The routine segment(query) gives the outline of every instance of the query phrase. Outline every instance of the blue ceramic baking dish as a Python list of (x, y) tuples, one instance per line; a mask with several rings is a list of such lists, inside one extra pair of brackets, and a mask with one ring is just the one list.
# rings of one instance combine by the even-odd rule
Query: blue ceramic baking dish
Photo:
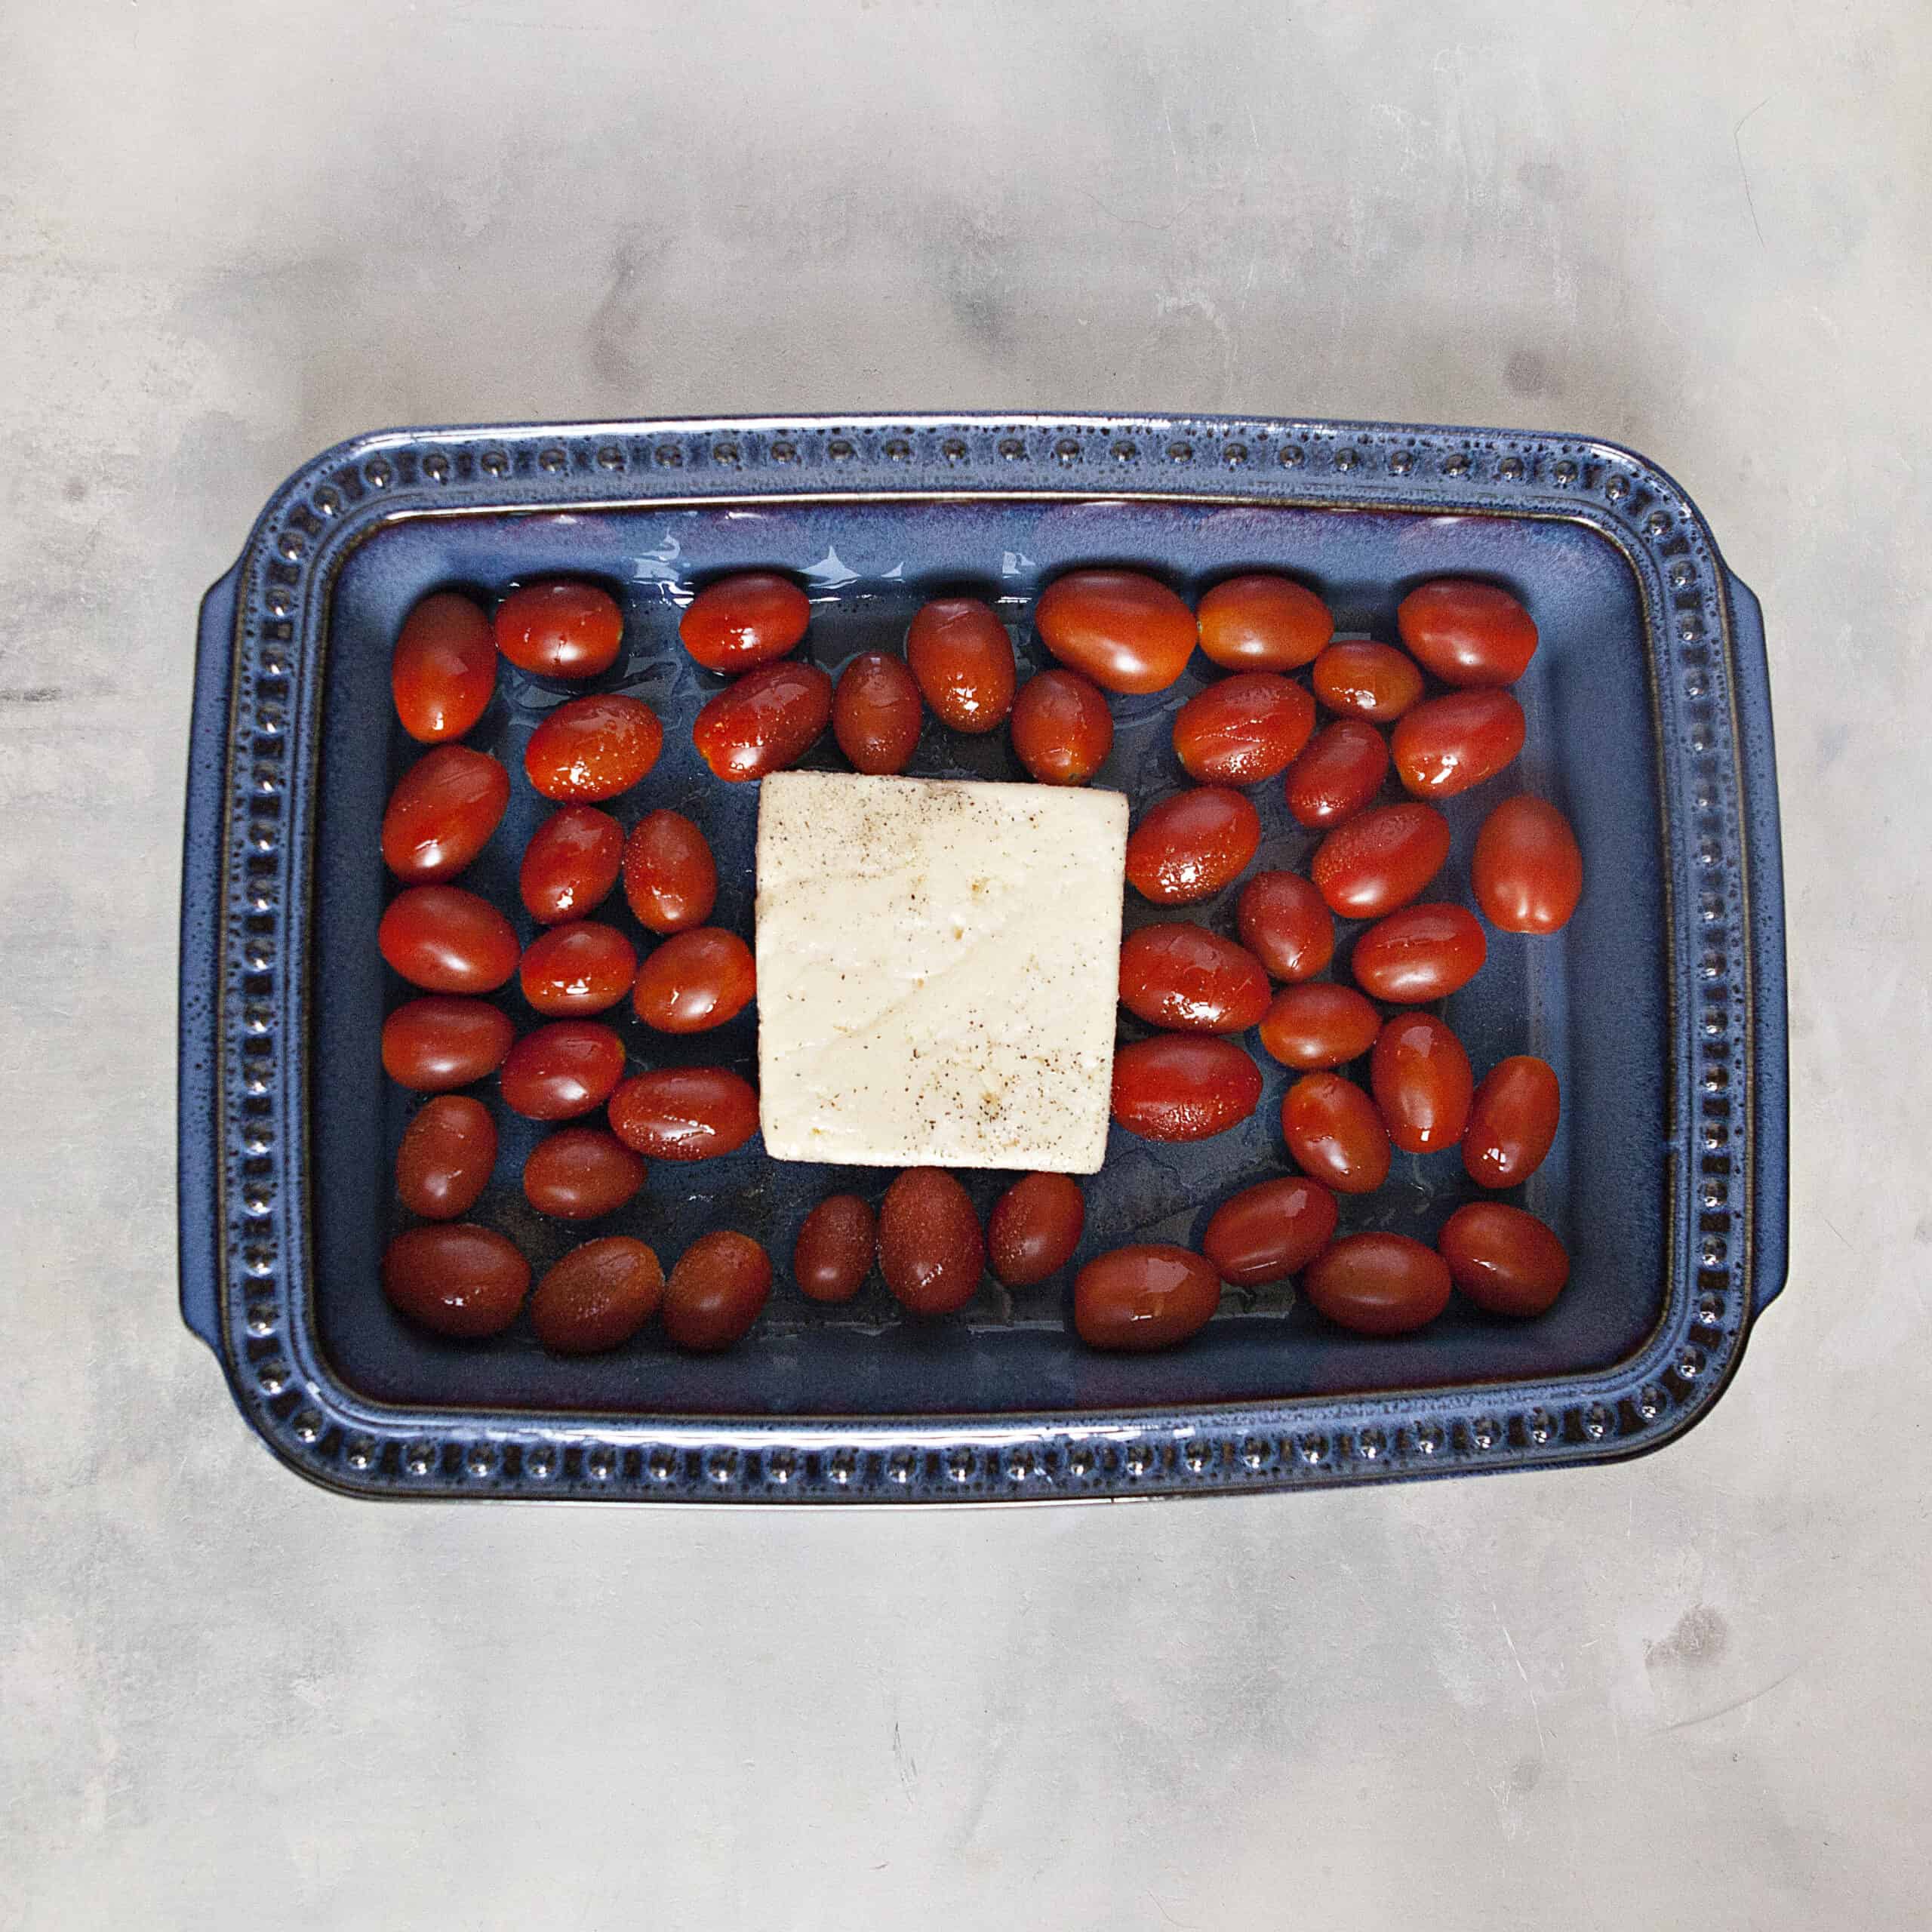
[[(183, 887), (180, 1081), (181, 1305), (256, 1430), (302, 1474), (360, 1495), (685, 1500), (1030, 1500), (1286, 1488), (1604, 1460), (1646, 1451), (1683, 1432), (1721, 1393), (1786, 1266), (1786, 1049), (1780, 854), (1767, 670), (1759, 612), (1684, 493), (1645, 459), (1594, 439), (1547, 434), (1277, 420), (1024, 417), (703, 420), (398, 432), (367, 435), (315, 457), (276, 492), (201, 612)], [(875, 1284), (845, 1309), (807, 1303), (781, 1269), (805, 1210), (835, 1186), (880, 1195), (888, 1174), (777, 1164), (751, 1146), (695, 1169), (661, 1166), (622, 1217), (670, 1259), (708, 1226), (737, 1226), (768, 1242), (782, 1276), (754, 1335), (724, 1357), (681, 1358), (654, 1337), (589, 1361), (549, 1357), (521, 1326), (488, 1344), (443, 1342), (402, 1324), (379, 1292), (377, 1259), (395, 1220), (389, 1170), (411, 1100), (382, 1078), (377, 1035), (394, 1003), (374, 944), (385, 887), (376, 835), (387, 790), (412, 753), (389, 703), (387, 662), (401, 616), (426, 591), (458, 586), (485, 597), (543, 572), (593, 577), (624, 603), (629, 654), (607, 683), (648, 697), (666, 722), (666, 755), (620, 816), (670, 804), (697, 818), (721, 856), (720, 921), (749, 933), (755, 789), (709, 780), (689, 743), (706, 680), (675, 644), (678, 608), (694, 583), (736, 566), (778, 566), (808, 584), (817, 608), (806, 649), (827, 666), (900, 638), (917, 602), (943, 586), (998, 601), (1032, 660), (1031, 600), (1063, 568), (1104, 560), (1151, 569), (1190, 595), (1238, 570), (1284, 569), (1315, 584), (1348, 632), (1389, 636), (1400, 595), (1430, 575), (1471, 574), (1507, 584), (1531, 608), (1544, 641), (1520, 691), (1531, 721), (1519, 768), (1450, 804), (1456, 840), (1444, 896), (1464, 894), (1473, 830), (1494, 796), (1528, 786), (1567, 810), (1585, 851), (1589, 884), (1577, 917), (1554, 940), (1494, 935), (1487, 970), (1446, 1008), (1478, 1069), (1518, 1051), (1550, 1060), (1565, 1095), (1558, 1146), (1524, 1195), (1568, 1242), (1574, 1278), (1550, 1315), (1512, 1324), (1459, 1306), (1420, 1335), (1382, 1341), (1343, 1334), (1280, 1289), (1235, 1298), (1200, 1337), (1165, 1356), (1103, 1358), (1071, 1337), (1066, 1280), (1010, 1295), (989, 1281), (964, 1315), (938, 1324), (903, 1318)], [(1084, 1256), (1129, 1239), (1196, 1239), (1213, 1204), (1281, 1165), (1275, 1069), (1247, 1129), (1185, 1148), (1115, 1135), (1091, 1201)], [(1115, 754), (1100, 777), (1142, 806), (1180, 783), (1168, 724), (1207, 666), (1165, 694), (1120, 703)], [(1469, 1190), (1455, 1155), (1411, 1158), (1344, 1222), (1430, 1235)], [(570, 1241), (526, 1206), (516, 1181), (533, 1129), (506, 1112), (500, 1168), (475, 1216), (512, 1232), (540, 1269)], [(509, 670), (473, 741), (514, 761), (555, 691)], [(928, 727), (915, 771), (1018, 777), (1004, 737), (967, 740)], [(523, 792), (469, 882), (514, 906), (513, 859), (537, 813)], [(637, 1029), (634, 1058), (753, 1060), (749, 1016), (687, 1051)], [(1265, 863), (1304, 866), (1313, 840), (1286, 815), (1278, 785), (1261, 787)], [(1004, 1177), (973, 1177), (983, 1209)]]

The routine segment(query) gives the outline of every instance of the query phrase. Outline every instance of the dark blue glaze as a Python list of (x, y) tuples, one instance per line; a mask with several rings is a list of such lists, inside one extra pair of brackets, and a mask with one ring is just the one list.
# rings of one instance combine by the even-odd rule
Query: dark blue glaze
[[(376, 436), (320, 457), (277, 494), (238, 566), (203, 607), (183, 921), (183, 1312), (223, 1358), (243, 1407), (282, 1454), (318, 1479), (372, 1492), (872, 1497), (1072, 1495), (1331, 1481), (1626, 1454), (1667, 1440), (1707, 1407), (1784, 1273), (1784, 1017), (1775, 798), (1760, 620), (1687, 500), (1641, 459), (1578, 439), (1364, 426), (1074, 421), (635, 426)], [(710, 574), (754, 563), (789, 568), (811, 585), (816, 612), (804, 651), (832, 669), (860, 649), (896, 647), (924, 596), (962, 588), (1003, 603), (1029, 669), (1046, 662), (1026, 620), (1040, 583), (1064, 568), (1103, 560), (1154, 569), (1190, 596), (1239, 568), (1285, 568), (1322, 590), (1343, 629), (1391, 637), (1400, 595), (1426, 576), (1468, 572), (1509, 584), (1531, 605), (1544, 641), (1523, 684), (1530, 742), (1515, 768), (1448, 806), (1456, 843), (1439, 894), (1464, 897), (1474, 830), (1496, 798), (1531, 788), (1565, 807), (1584, 846), (1589, 883), (1576, 919), (1553, 940), (1494, 934), (1485, 973), (1445, 1008), (1480, 1071), (1509, 1052), (1540, 1052), (1559, 1071), (1566, 1114), (1555, 1153), (1519, 1197), (1556, 1226), (1576, 1257), (1572, 1285), (1548, 1318), (1510, 1324), (1457, 1306), (1423, 1335), (1389, 1342), (1348, 1336), (1269, 1291), (1166, 1357), (1097, 1357), (1069, 1338), (1064, 1280), (1009, 1297), (989, 1283), (965, 1315), (942, 1324), (904, 1321), (875, 1282), (845, 1309), (805, 1303), (783, 1268), (803, 1214), (835, 1188), (880, 1195), (889, 1174), (769, 1163), (758, 1147), (689, 1169), (659, 1164), (634, 1208), (589, 1232), (639, 1231), (669, 1260), (707, 1226), (738, 1226), (768, 1243), (781, 1280), (757, 1332), (731, 1355), (691, 1361), (645, 1338), (603, 1358), (548, 1358), (521, 1326), (486, 1346), (443, 1343), (400, 1322), (376, 1287), (395, 1142), (416, 1102), (383, 1080), (375, 1048), (381, 1013), (403, 997), (372, 945), (385, 888), (374, 838), (386, 792), (416, 750), (392, 722), (387, 658), (401, 615), (429, 589), (502, 589), (550, 571), (597, 578), (626, 604), (627, 660), (604, 684), (648, 697), (666, 720), (666, 755), (617, 815), (672, 804), (704, 826), (721, 859), (718, 921), (750, 934), (752, 788), (712, 781), (690, 747), (690, 718), (718, 681), (694, 669), (675, 641), (678, 601)], [(1158, 1147), (1116, 1131), (1089, 1196), (1086, 1255), (1129, 1239), (1195, 1239), (1214, 1204), (1281, 1165), (1276, 1110), (1286, 1076), (1266, 1057), (1267, 1091), (1247, 1128), (1192, 1147)], [(1168, 742), (1172, 712), (1212, 671), (1200, 658), (1173, 692), (1116, 703), (1116, 749), (1098, 778), (1144, 806), (1183, 782)], [(1454, 1155), (1398, 1158), (1392, 1183), (1343, 1220), (1429, 1235), (1471, 1189)], [(528, 1211), (516, 1178), (536, 1130), (501, 1109), (502, 1158), (476, 1217), (513, 1234), (540, 1268), (576, 1240)], [(497, 702), (469, 741), (515, 761), (541, 712), (567, 691), (503, 667)], [(711, 1035), (668, 1042), (620, 1014), (635, 1065), (720, 1060), (754, 1072), (752, 1016)], [(969, 740), (928, 724), (915, 772), (1020, 778), (1004, 734)], [(518, 786), (506, 823), (467, 881), (513, 906), (515, 856), (546, 807)], [(1278, 783), (1257, 788), (1267, 863), (1303, 867), (1315, 841), (1287, 816)], [(967, 1177), (983, 1211), (1011, 1177)], [(1235, 893), (1195, 912), (1229, 930)], [(617, 895), (600, 915), (641, 937)], [(1158, 915), (1129, 894), (1129, 924)]]

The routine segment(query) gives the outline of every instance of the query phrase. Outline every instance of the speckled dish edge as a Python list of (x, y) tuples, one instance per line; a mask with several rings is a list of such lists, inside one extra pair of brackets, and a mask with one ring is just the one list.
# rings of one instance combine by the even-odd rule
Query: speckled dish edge
[[(180, 1261), (183, 1318), (215, 1351), (243, 1414), (286, 1463), (327, 1487), (373, 1497), (1009, 1502), (1292, 1488), (1617, 1459), (1660, 1447), (1706, 1414), (1737, 1370), (1752, 1322), (1783, 1284), (1787, 1238), (1787, 1075), (1782, 884), (1767, 666), (1757, 601), (1726, 569), (1703, 515), (1675, 482), (1645, 459), (1604, 441), (1556, 434), (1223, 417), (964, 417), (731, 419), (396, 431), (358, 437), (306, 463), (269, 500), (236, 565), (209, 591), (202, 610), (189, 772), (180, 963)], [(347, 554), (386, 523), (417, 515), (775, 500), (1016, 495), (1306, 506), (1560, 518), (1593, 528), (1626, 556), (1641, 589), (1659, 752), (1672, 1020), (1669, 1138), (1698, 1157), (1669, 1171), (1669, 1287), (1663, 1319), (1638, 1353), (1611, 1371), (1552, 1380), (1109, 1414), (863, 1420), (635, 1417), (389, 1408), (342, 1385), (317, 1347), (309, 1286), (306, 971), (320, 666), (331, 584)]]

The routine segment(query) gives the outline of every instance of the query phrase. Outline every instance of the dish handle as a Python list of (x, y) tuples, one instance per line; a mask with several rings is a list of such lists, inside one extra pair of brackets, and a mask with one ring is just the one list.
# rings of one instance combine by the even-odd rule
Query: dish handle
[(234, 639), (242, 567), (239, 561), (206, 592), (199, 613), (187, 777), (180, 934), (177, 1191), (179, 1294), (185, 1324), (222, 1358), (220, 1287), (226, 1241), (220, 1220), (220, 1017), (223, 994), (220, 957), (225, 802), (228, 784)]
[(1778, 796), (1762, 608), (1754, 594), (1727, 568), (1724, 574), (1731, 622), (1732, 660), (1745, 795), (1743, 826), (1750, 927), (1747, 935), (1752, 976), (1752, 1044), (1755, 1074), (1752, 1094), (1755, 1138), (1752, 1297), (1754, 1315), (1767, 1309), (1785, 1285), (1788, 1267), (1789, 1090), (1784, 907)]

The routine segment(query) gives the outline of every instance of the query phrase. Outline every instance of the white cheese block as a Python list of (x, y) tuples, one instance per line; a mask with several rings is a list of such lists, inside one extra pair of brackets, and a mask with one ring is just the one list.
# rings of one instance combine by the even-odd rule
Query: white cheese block
[(767, 1152), (775, 1159), (872, 1165), (1097, 1171), (1103, 1161), (1109, 1121), (1128, 809), (1121, 793), (1044, 786), (787, 772), (762, 780), (757, 841), (756, 934), (761, 1126)]

